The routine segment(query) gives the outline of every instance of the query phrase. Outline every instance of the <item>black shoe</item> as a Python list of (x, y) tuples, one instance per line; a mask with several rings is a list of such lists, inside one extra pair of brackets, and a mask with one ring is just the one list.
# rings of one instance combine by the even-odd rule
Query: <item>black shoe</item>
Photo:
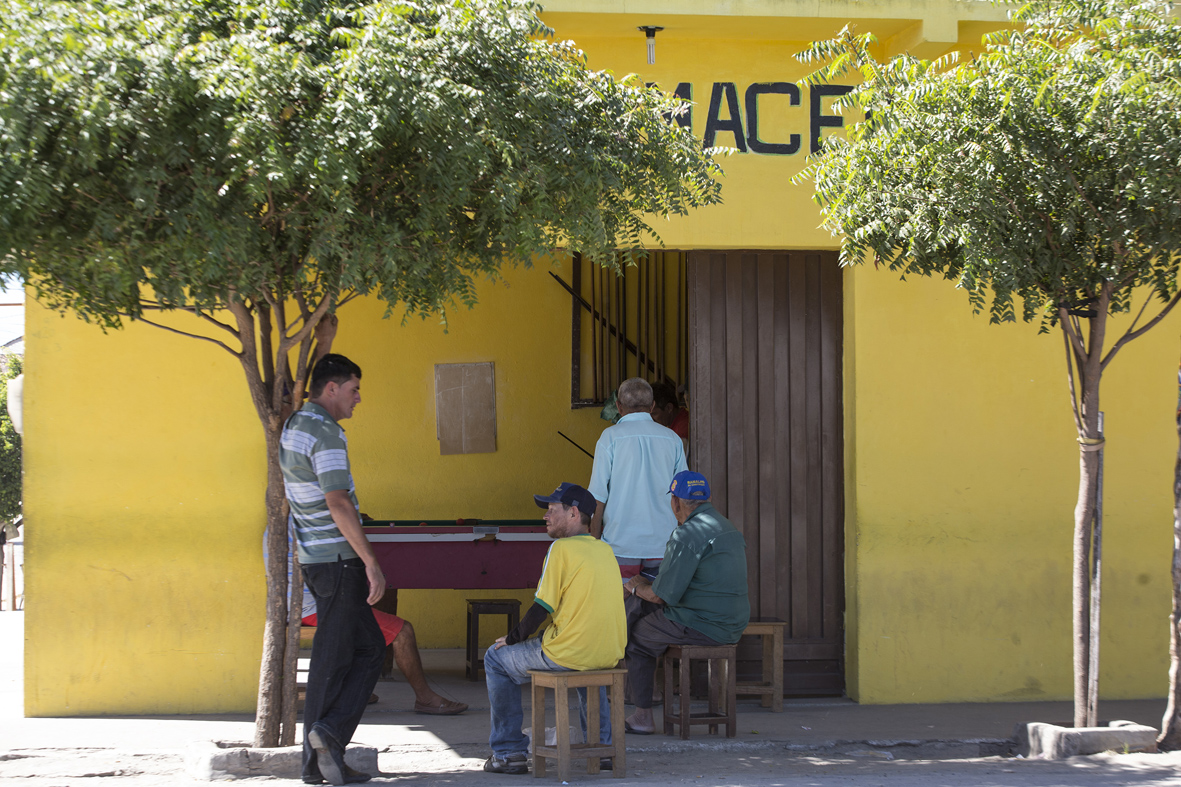
[(354, 769), (346, 764), (344, 767), (344, 778), (346, 784), (356, 784), (368, 782), (373, 778), (372, 775)]
[(613, 771), (613, 758), (609, 757), (600, 758), (600, 771)]
[(317, 764), (322, 775), (327, 782), (338, 787), (347, 783), (345, 777), (345, 771), (347, 767), (344, 762), (343, 753), (335, 737), (327, 727), (321, 722), (316, 722), (309, 731), (307, 737), (309, 742), (316, 752), (317, 756)]
[(514, 753), (502, 758), (494, 754), (487, 759), (483, 767), (484, 771), (489, 772), (511, 774), (523, 774), (528, 773), (528, 761), (526, 755), (519, 753)]
[[(355, 770), (346, 764), (344, 771), (345, 784), (356, 784), (368, 782), (373, 778), (372, 775)], [(324, 778), (318, 774), (302, 776), (302, 781), (306, 784), (320, 785), (325, 782)]]
[(315, 760), (313, 760), (309, 763), (310, 767), (307, 772), (304, 772), (301, 777), (303, 783), (313, 785), (323, 784), (325, 780), (320, 773), (319, 768)]

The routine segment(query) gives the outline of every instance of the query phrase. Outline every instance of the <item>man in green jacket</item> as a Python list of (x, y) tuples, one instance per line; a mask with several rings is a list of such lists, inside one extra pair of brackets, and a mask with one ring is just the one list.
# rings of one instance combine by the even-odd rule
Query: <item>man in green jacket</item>
[(650, 735), (654, 730), (652, 711), (653, 680), (657, 662), (670, 645), (676, 644), (712, 646), (737, 643), (749, 621), (750, 613), (747, 585), (745, 543), (741, 533), (709, 503), (711, 495), (707, 479), (697, 472), (683, 471), (674, 476), (670, 489), (672, 511), (679, 525), (669, 538), (656, 580), (650, 583), (641, 573), (624, 584), (630, 630), (626, 652), (629, 684), (636, 712), (627, 719), (626, 731)]

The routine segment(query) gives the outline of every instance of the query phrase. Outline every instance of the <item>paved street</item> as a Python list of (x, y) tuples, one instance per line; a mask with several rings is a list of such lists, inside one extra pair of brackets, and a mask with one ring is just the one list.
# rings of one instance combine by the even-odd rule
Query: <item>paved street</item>
[[(1056, 762), (997, 758), (937, 760), (923, 759), (884, 759), (888, 751), (855, 750), (839, 754), (793, 754), (780, 747), (716, 750), (704, 745), (684, 751), (629, 751), (629, 774), (618, 781), (605, 774), (593, 777), (578, 773), (571, 781), (637, 785), (707, 785), (843, 787), (1108, 787), (1119, 785), (1181, 785), (1181, 759), (1174, 755), (1102, 755)], [(25, 787), (87, 787), (115, 783), (123, 787), (154, 787), (201, 784), (186, 774), (181, 751), (137, 752), (130, 741), (125, 747), (110, 749), (39, 749), (0, 754), (0, 758), (17, 757), (0, 762), (0, 782)], [(533, 778), (486, 774), (479, 769), (486, 752), (465, 746), (465, 750), (405, 750), (381, 753), (380, 764), (387, 775), (374, 779), (373, 784), (502, 785), (533, 783)], [(558, 783), (552, 774), (546, 781)]]
[[(863, 706), (844, 700), (788, 701), (782, 714), (771, 713), (752, 699), (740, 701), (738, 737), (730, 739), (695, 734), (689, 743), (665, 735), (628, 736), (628, 776), (622, 780), (576, 773), (571, 782), (638, 785), (706, 785), (824, 787), (1113, 787), (1119, 785), (1181, 785), (1181, 754), (1107, 754), (1054, 762), (998, 756), (1016, 721), (1069, 719), (1069, 703), (1035, 703)], [(0, 784), (27, 787), (156, 787), (201, 784), (187, 773), (185, 759), (191, 745), (201, 741), (244, 742), (252, 737), (253, 719), (247, 715), (129, 718), (24, 719), (22, 714), (21, 667), (23, 613), (0, 613)], [(355, 740), (377, 747), (382, 774), (372, 784), (486, 785), (559, 784), (552, 770), (546, 780), (483, 773), (480, 766), (487, 756), (488, 708), (484, 684), (463, 680), (460, 651), (426, 651), (424, 655), (432, 682), (440, 692), (470, 704), (472, 709), (460, 717), (436, 718), (413, 714), (411, 692), (403, 681), (382, 681), (377, 690), (382, 699), (367, 714)], [(1122, 718), (1157, 726), (1163, 711), (1163, 701), (1103, 702), (1100, 713), (1106, 718)], [(258, 782), (298, 782), (265, 778)]]

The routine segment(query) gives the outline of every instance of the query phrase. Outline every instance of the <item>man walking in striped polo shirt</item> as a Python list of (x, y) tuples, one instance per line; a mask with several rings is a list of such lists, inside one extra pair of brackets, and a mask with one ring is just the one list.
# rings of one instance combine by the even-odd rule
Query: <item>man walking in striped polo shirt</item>
[(371, 777), (345, 766), (344, 753), (379, 677), (383, 661), (384, 637), (369, 607), (384, 595), (386, 580), (363, 530), (347, 452), (347, 440), (339, 422), (351, 416), (360, 399), (361, 368), (340, 354), (326, 354), (316, 363), (311, 376), (308, 402), (288, 419), (281, 437), (280, 458), (305, 582), (316, 601), (318, 620), (309, 669), (304, 719), (302, 781), (316, 785), (325, 779), (335, 785), (368, 781)]

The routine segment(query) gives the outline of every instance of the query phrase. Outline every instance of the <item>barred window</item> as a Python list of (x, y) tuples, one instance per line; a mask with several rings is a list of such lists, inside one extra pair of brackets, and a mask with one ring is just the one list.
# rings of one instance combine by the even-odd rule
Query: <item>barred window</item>
[(688, 290), (686, 276), (686, 253), (676, 251), (651, 251), (633, 265), (624, 266), (622, 275), (586, 262), (578, 255), (574, 256), (570, 283), (554, 275), (572, 296), (572, 331), (571, 404), (573, 408), (602, 406), (623, 380), (639, 376), (653, 383), (668, 382), (680, 391), (688, 378)]

